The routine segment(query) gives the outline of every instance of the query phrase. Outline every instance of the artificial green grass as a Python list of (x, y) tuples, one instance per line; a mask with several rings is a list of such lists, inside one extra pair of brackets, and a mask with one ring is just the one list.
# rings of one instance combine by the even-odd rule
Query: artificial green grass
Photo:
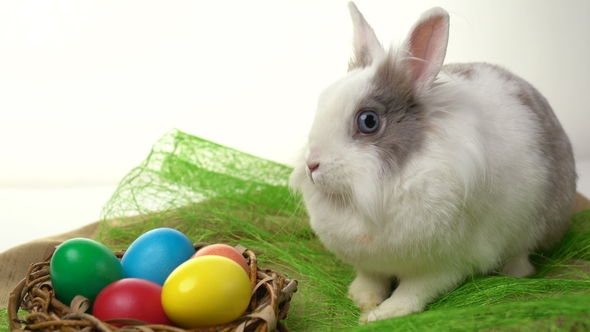
[(288, 177), (291, 171), (289, 167), (255, 157), (175, 130), (166, 135), (156, 144), (146, 160), (126, 176), (104, 209), (98, 240), (117, 250), (124, 249), (140, 234), (154, 228), (166, 226), (181, 230), (195, 242), (242, 244), (257, 253), (260, 266), (276, 269), (299, 281), (298, 291), (294, 294), (288, 319), (283, 322), (292, 331), (468, 331), (480, 330), (501, 331), (575, 331), (590, 330), (590, 265), (585, 265), (590, 259), (590, 210), (575, 214), (572, 228), (553, 250), (535, 254), (533, 258), (538, 271), (532, 278), (520, 279), (496, 276), (475, 276), (465, 281), (448, 294), (441, 296), (422, 313), (358, 326), (359, 311), (346, 296), (348, 286), (354, 277), (354, 271), (325, 249), (309, 227), (305, 209), (299, 197), (293, 195), (287, 188)]
[(9, 329), (8, 317), (7, 308), (3, 308), (1, 309), (0, 310), (0, 332), (7, 332)]

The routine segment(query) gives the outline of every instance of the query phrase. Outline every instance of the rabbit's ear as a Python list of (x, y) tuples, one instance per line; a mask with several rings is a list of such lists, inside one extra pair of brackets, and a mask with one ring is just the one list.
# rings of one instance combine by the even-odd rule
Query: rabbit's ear
[(437, 76), (443, 64), (447, 48), (449, 31), (449, 15), (444, 9), (436, 7), (423, 13), (410, 32), (407, 39), (406, 44), (408, 52), (410, 67), (414, 84), (414, 91), (419, 93), (430, 86)]
[(356, 68), (363, 68), (370, 65), (378, 54), (384, 53), (384, 50), (381, 44), (378, 40), (371, 26), (367, 22), (361, 13), (353, 2), (349, 2), (348, 4), (353, 26), (353, 54), (349, 62), (348, 70), (350, 71)]

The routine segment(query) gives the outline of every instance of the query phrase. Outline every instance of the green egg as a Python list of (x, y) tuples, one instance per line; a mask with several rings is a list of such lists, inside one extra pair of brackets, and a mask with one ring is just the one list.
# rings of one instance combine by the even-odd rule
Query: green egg
[(81, 295), (87, 298), (93, 303), (99, 292), (105, 287), (111, 283), (124, 277), (123, 269), (119, 260), (112, 251), (102, 244), (93, 240), (84, 238), (74, 238), (64, 242), (56, 249), (50, 262), (50, 275), (52, 284), (57, 298), (66, 305), (70, 305), (73, 298), (77, 295)]

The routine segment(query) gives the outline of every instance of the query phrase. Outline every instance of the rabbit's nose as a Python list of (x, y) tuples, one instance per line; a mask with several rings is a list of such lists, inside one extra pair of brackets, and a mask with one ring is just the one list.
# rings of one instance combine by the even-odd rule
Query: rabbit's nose
[(307, 165), (308, 168), (310, 173), (312, 173), (319, 168), (320, 164), (319, 162), (308, 162)]
[(310, 175), (320, 167), (320, 152), (316, 149), (312, 148), (310, 150), (306, 160), (306, 164), (308, 169), (308, 172)]
[(305, 162), (307, 165), (307, 169), (309, 170), (309, 174), (313, 173), (316, 170), (320, 167), (319, 156), (319, 155), (318, 151), (312, 150), (307, 157), (307, 159)]
[[(315, 171), (319, 168), (320, 164), (319, 162), (310, 162), (308, 159), (307, 166), (308, 170), (307, 173), (308, 177), (312, 183), (315, 183), (314, 175), (314, 171)], [(317, 176), (317, 173), (316, 174)]]

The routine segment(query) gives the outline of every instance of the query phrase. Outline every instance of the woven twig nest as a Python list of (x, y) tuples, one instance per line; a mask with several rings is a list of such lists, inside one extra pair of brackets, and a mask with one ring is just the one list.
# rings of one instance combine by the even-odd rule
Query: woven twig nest
[[(145, 332), (230, 332), (234, 331), (239, 332), (288, 331), (280, 321), (286, 317), (293, 293), (297, 291), (297, 281), (288, 278), (282, 273), (269, 269), (258, 268), (256, 255), (251, 250), (238, 246), (237, 248), (247, 260), (250, 268), (250, 279), (253, 292), (248, 309), (240, 318), (231, 323), (216, 326), (204, 327), (187, 330), (177, 327), (165, 325), (140, 324), (117, 327), (102, 321), (91, 315), (83, 312), (85, 308), (80, 306), (80, 302), (76, 299), (68, 306), (57, 299), (51, 286), (49, 269), (51, 256), (41, 262), (32, 264), (27, 273), (26, 277), (18, 284), (10, 295), (8, 308), (9, 324), (12, 331), (41, 331), (45, 332), (54, 331), (91, 331), (114, 332), (138, 331)], [(22, 319), (18, 317), (19, 307), (28, 312)], [(194, 249), (198, 250), (208, 244), (196, 244)], [(114, 253), (120, 259), (123, 255), (124, 251)]]

